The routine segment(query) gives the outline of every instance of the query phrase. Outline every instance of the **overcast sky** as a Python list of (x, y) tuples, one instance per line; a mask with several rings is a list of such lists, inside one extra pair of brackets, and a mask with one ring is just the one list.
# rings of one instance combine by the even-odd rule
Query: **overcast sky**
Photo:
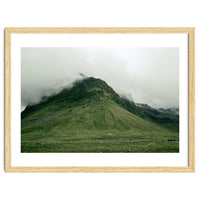
[(45, 95), (49, 95), (53, 93), (63, 86), (67, 86), (80, 77), (79, 72), (87, 76), (99, 78), (105, 81), (119, 94), (127, 97), (137, 103), (146, 103), (155, 108), (164, 107), (164, 108), (178, 106), (179, 104), (179, 49), (177, 48), (122, 48), (78, 48), (76, 47), (72, 48), (21, 48), (21, 103), (22, 109), (29, 104), (35, 103), (39, 102), (41, 97)]

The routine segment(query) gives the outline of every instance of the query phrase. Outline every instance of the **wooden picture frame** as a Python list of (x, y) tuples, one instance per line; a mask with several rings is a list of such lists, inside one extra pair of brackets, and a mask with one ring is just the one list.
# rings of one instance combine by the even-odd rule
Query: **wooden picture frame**
[[(148, 173), (153, 172), (159, 173), (168, 172), (195, 172), (195, 28), (188, 27), (178, 28), (167, 27), (163, 28), (132, 28), (128, 27), (116, 28), (91, 27), (77, 28), (73, 27), (53, 28), (10, 28), (5, 28), (5, 172), (48, 172), (46, 173), (53, 172), (59, 173), (65, 172), (96, 173), (103, 172), (105, 173), (134, 172)], [(159, 166), (114, 166), (46, 166), (12, 166), (11, 161), (12, 156), (11, 151), (12, 146), (11, 141), (11, 97), (12, 93), (11, 88), (11, 76), (12, 72), (11, 67), (11, 41), (12, 43), (11, 36), (13, 34), (188, 34), (188, 38), (189, 42), (188, 47), (188, 57), (189, 61), (188, 66), (188, 72), (189, 82), (188, 84), (189, 92), (188, 96), (189, 100), (188, 127), (189, 125), (188, 136), (188, 156), (188, 166), (178, 166), (174, 167), (166, 166), (167, 167)]]

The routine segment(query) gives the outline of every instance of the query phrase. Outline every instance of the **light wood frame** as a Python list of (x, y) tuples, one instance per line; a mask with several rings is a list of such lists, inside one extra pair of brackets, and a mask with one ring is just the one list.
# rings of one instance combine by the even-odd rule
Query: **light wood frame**
[[(76, 27), (50, 28), (17, 28), (12, 27), (8, 28), (5, 28), (5, 172), (62, 172), (93, 172), (91, 173), (98, 172), (140, 172), (144, 173), (154, 172), (158, 173), (169, 172), (195, 172), (195, 28), (191, 27), (167, 28), (168, 27), (162, 28), (132, 28), (128, 27), (114, 28), (93, 27), (93, 28), (88, 27), (80, 28)], [(188, 48), (189, 56), (189, 88), (189, 95), (188, 93), (189, 101), (189, 113), (188, 118), (189, 122), (189, 131), (188, 135), (189, 141), (188, 140), (189, 149), (188, 156), (189, 154), (188, 167), (157, 167), (120, 167), (114, 166), (106, 167), (92, 167), (90, 166), (86, 167), (80, 166), (52, 167), (46, 166), (48, 167), (15, 167), (11, 166), (11, 34), (24, 34), (43, 34), (78, 34), (82, 33), (87, 34), (117, 34), (115, 33), (138, 34), (188, 34), (189, 42)]]

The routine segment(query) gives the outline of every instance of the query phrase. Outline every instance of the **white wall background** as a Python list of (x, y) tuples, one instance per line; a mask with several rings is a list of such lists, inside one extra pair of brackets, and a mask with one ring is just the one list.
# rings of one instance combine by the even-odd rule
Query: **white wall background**
[[(200, 36), (200, 25), (199, 20), (200, 16), (198, 0), (170, 0), (166, 1), (154, 0), (125, 0), (121, 1), (115, 0), (103, 0), (99, 1), (91, 0), (59, 0), (55, 1), (47, 0), (1, 0), (0, 5), (0, 73), (1, 77), (0, 98), (1, 111), (0, 118), (1, 127), (0, 146), (1, 151), (0, 156), (0, 199), (5, 200), (24, 200), (41, 199), (45, 200), (58, 199), (82, 200), (122, 199), (131, 199), (144, 200), (148, 199), (159, 200), (175, 200), (179, 199), (183, 200), (187, 199), (200, 200), (200, 192), (199, 188), (200, 182), (200, 134), (199, 136), (200, 126), (198, 122), (200, 119), (199, 105), (200, 97), (199, 91), (200, 79)], [(120, 27), (124, 26), (135, 27), (196, 27), (196, 125), (196, 173), (190, 174), (27, 174), (12, 174), (4, 173), (4, 140), (3, 119), (4, 115), (3, 111), (4, 107), (3, 101), (4, 91), (4, 27), (62, 27), (73, 26), (77, 27), (86, 26), (90, 27), (107, 26)]]

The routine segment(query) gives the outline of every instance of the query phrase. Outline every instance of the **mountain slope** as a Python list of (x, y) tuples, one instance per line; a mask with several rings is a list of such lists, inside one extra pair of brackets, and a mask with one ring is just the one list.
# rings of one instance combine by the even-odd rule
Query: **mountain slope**
[(176, 113), (178, 112), (169, 112), (168, 109), (154, 109), (149, 106), (145, 104), (137, 104), (137, 112), (138, 116), (139, 116), (143, 118), (154, 122), (172, 131), (179, 131), (179, 114)]
[[(146, 113), (142, 111), (140, 107), (136, 106), (134, 102), (131, 102), (122, 98), (110, 87), (102, 80), (90, 77), (75, 83), (73, 87), (69, 89), (65, 88), (59, 93), (50, 97), (44, 97), (39, 104), (29, 106), (21, 113), (21, 123), (22, 143), (21, 147), (22, 152), (132, 152), (149, 151), (149, 147), (152, 151), (164, 151), (168, 147), (168, 151), (177, 151), (178, 135), (171, 132), (163, 126), (150, 119)], [(148, 145), (142, 148), (142, 144), (140, 141), (140, 149), (134, 142), (138, 143), (140, 140)], [(166, 137), (172, 138), (175, 142), (174, 143), (166, 141)], [(156, 142), (160, 144), (156, 146), (151, 142), (155, 142), (160, 137), (160, 141)], [(162, 147), (160, 147), (162, 139), (167, 144)], [(146, 117), (141, 118), (142, 114)], [(169, 149), (168, 144), (172, 145)], [(153, 150), (153, 146), (157, 147)]]

